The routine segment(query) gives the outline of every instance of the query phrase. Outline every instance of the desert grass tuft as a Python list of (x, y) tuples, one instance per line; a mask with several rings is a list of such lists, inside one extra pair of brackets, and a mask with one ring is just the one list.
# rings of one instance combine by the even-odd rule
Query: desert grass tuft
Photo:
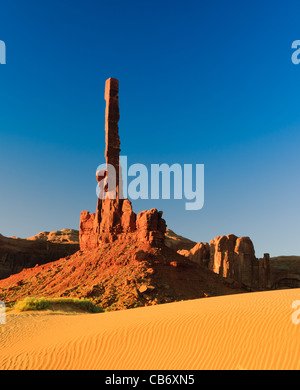
[(58, 307), (66, 306), (86, 311), (92, 313), (99, 313), (105, 311), (101, 307), (94, 304), (91, 299), (75, 298), (46, 298), (42, 297), (40, 298), (28, 297), (23, 300), (19, 301), (14, 305), (14, 309), (18, 311), (44, 310), (52, 310)]

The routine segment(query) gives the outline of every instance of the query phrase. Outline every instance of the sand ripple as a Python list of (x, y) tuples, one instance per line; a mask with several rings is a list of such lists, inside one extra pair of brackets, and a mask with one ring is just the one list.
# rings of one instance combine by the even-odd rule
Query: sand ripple
[(102, 314), (73, 314), (7, 313), (7, 325), (0, 325), (0, 369), (6, 369), (138, 369), (300, 369), (299, 353), (300, 349), (300, 326), (291, 322), (292, 302), (300, 298), (300, 289), (242, 294), (202, 299)]

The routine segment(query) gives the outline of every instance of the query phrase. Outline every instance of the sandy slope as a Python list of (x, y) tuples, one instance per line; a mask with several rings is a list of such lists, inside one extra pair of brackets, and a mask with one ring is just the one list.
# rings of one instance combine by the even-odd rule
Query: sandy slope
[(0, 369), (300, 369), (300, 325), (292, 324), (291, 315), (296, 310), (292, 308), (292, 301), (300, 299), (300, 289), (267, 292), (251, 293), (201, 299), (122, 311), (99, 314), (29, 313), (7, 313), (7, 325), (0, 325)]

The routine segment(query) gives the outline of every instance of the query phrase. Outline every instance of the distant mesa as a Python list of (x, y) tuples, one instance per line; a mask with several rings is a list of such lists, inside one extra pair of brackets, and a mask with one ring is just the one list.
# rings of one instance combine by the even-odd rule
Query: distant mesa
[(80, 244), (79, 243), (79, 232), (78, 230), (70, 229), (62, 229), (61, 231), (43, 232), (40, 233), (27, 239), (28, 240), (33, 240), (31, 241), (40, 240), (55, 243)]
[(25, 268), (28, 268), (54, 261), (66, 256), (74, 254), (75, 252), (79, 250), (78, 235), (78, 231), (66, 229), (61, 231), (51, 232), (44, 232), (32, 237), (28, 239), (23, 239), (14, 237), (8, 238), (0, 234), (0, 279), (6, 278), (13, 274), (20, 272)]

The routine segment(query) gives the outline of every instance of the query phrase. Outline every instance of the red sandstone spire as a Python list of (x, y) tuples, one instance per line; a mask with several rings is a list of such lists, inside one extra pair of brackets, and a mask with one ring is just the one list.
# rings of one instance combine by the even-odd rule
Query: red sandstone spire
[[(162, 213), (154, 209), (142, 212), (137, 216), (132, 210), (131, 202), (127, 199), (122, 199), (122, 178), (120, 166), (120, 143), (118, 122), (120, 117), (119, 112), (119, 102), (118, 98), (119, 88), (119, 83), (117, 79), (111, 78), (106, 80), (105, 89), (105, 98), (106, 102), (105, 119), (105, 140), (106, 144), (105, 155), (107, 170), (102, 170), (97, 173), (98, 186), (103, 180), (108, 181), (108, 185), (101, 186), (108, 190), (105, 199), (98, 198), (96, 214), (90, 214), (86, 211), (81, 212), (79, 240), (80, 238), (80, 247), (82, 250), (94, 248), (100, 246), (102, 242), (114, 241), (118, 239), (125, 239), (133, 242), (137, 240), (159, 247), (164, 245), (164, 239), (166, 227), (165, 221), (162, 218)], [(110, 169), (111, 165), (115, 169), (116, 177), (116, 188), (109, 188)], [(110, 198), (110, 193), (116, 191), (115, 198)]]
[[(105, 154), (106, 164), (114, 167), (116, 174), (116, 199), (119, 199), (119, 185), (122, 178), (119, 178), (120, 168), (119, 153), (120, 155), (120, 143), (118, 122), (120, 117), (119, 112), (119, 100), (118, 96), (119, 90), (119, 81), (113, 78), (109, 78), (105, 84), (105, 98), (106, 102), (105, 121), (105, 141), (106, 145)], [(108, 173), (109, 175), (109, 168)]]

